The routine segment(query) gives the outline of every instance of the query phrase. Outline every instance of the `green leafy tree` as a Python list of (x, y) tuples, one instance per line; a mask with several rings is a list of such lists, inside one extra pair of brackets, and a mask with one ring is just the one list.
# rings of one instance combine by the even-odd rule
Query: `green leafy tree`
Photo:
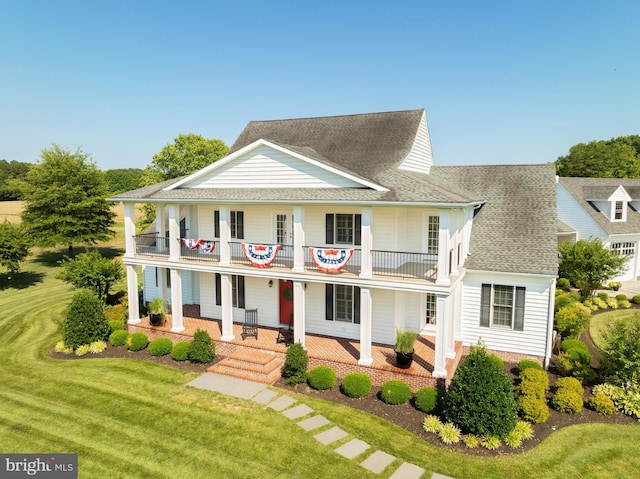
[(5, 267), (12, 274), (18, 273), (20, 268), (20, 263), (28, 256), (31, 245), (31, 238), (27, 235), (23, 226), (19, 224), (12, 224), (6, 218), (4, 223), (0, 224), (0, 264)]
[(109, 239), (116, 234), (112, 229), (115, 215), (106, 199), (108, 192), (103, 173), (97, 169), (90, 156), (79, 149), (73, 152), (64, 149), (54, 144), (51, 148), (42, 150), (41, 162), (31, 167), (24, 181), (18, 183), (25, 203), (25, 208), (22, 214), (23, 223), (39, 246), (50, 247), (61, 245), (68, 246), (69, 256), (73, 258), (73, 244), (80, 243), (90, 245)]
[(636, 135), (613, 138), (607, 141), (603, 140), (577, 144), (571, 147), (568, 155), (558, 157), (556, 164), (556, 171), (559, 176), (572, 177), (634, 178), (640, 178), (640, 136)]
[(74, 295), (71, 303), (68, 308), (63, 324), (62, 334), (64, 343), (66, 347), (76, 348), (82, 345), (89, 344), (95, 341), (99, 341), (106, 340), (109, 336), (110, 332), (110, 328), (104, 312), (104, 303), (88, 290), (80, 290)]
[(58, 274), (58, 278), (70, 283), (79, 288), (85, 288), (91, 290), (101, 300), (106, 301), (111, 286), (123, 277), (123, 269), (122, 265), (119, 261), (106, 258), (96, 251), (92, 251), (79, 254), (74, 258), (66, 257), (61, 261), (62, 271)]
[(28, 163), (20, 162), (13, 160), (9, 162), (5, 160), (0, 160), (0, 201), (8, 201), (20, 199), (20, 193), (12, 185), (14, 180), (24, 179), (32, 163)]
[(637, 314), (629, 320), (619, 320), (610, 325), (608, 329), (603, 332), (603, 336), (606, 342), (606, 346), (601, 359), (601, 368), (606, 376), (617, 377), (621, 382), (625, 383), (630, 382), (634, 384), (640, 384), (640, 315)]
[(132, 190), (139, 188), (142, 177), (143, 170), (136, 168), (128, 168), (126, 169), (109, 169), (104, 172), (105, 178), (108, 185), (108, 190), (110, 194), (116, 194)]
[(575, 243), (565, 241), (559, 245), (561, 260), (559, 266), (559, 276), (567, 279), (580, 289), (582, 301), (591, 297), (602, 281), (612, 278), (622, 272), (627, 261), (627, 257), (621, 256), (616, 252), (605, 248), (601, 240), (596, 238), (589, 240), (580, 240)]

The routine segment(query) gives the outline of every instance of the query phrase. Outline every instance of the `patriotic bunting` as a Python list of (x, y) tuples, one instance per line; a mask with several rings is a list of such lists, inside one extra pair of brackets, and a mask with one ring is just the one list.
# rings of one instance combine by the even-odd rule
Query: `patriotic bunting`
[(273, 262), (280, 248), (280, 245), (260, 245), (256, 244), (242, 243), (242, 248), (245, 256), (254, 267), (261, 268), (266, 268)]
[(208, 241), (202, 240), (200, 243), (200, 252), (210, 254), (214, 252), (215, 246), (215, 241)]
[(200, 239), (193, 239), (183, 238), (182, 241), (187, 248), (191, 250), (194, 250), (198, 248), (202, 242), (202, 240)]
[(313, 261), (319, 270), (328, 273), (338, 273), (342, 271), (350, 259), (354, 251), (353, 249), (332, 249), (308, 247)]

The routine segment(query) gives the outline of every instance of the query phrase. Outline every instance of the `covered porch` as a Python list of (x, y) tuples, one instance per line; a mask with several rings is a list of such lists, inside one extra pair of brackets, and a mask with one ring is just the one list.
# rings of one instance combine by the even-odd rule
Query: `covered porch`
[[(415, 345), (414, 361), (409, 369), (401, 369), (395, 366), (395, 354), (392, 346), (373, 343), (371, 347), (372, 364), (368, 365), (359, 364), (360, 352), (360, 342), (356, 340), (305, 333), (305, 346), (308, 352), (310, 369), (319, 365), (326, 365), (332, 367), (340, 378), (351, 372), (363, 372), (370, 376), (374, 385), (380, 386), (389, 379), (398, 379), (404, 381), (414, 390), (431, 385), (437, 385), (439, 380), (433, 376), (435, 357), (435, 338), (431, 336), (419, 335)], [(233, 340), (222, 340), (222, 321), (201, 317), (199, 305), (183, 305), (183, 322), (184, 330), (179, 332), (171, 331), (172, 317), (168, 315), (166, 325), (158, 327), (151, 326), (147, 318), (143, 318), (138, 324), (129, 324), (130, 331), (142, 331), (152, 339), (162, 336), (170, 337), (175, 341), (189, 340), (198, 328), (206, 331), (216, 343), (216, 356), (228, 356), (243, 351), (247, 353), (260, 352), (272, 355), (283, 363), (287, 348), (285, 344), (277, 341), (279, 328), (259, 326), (257, 338), (252, 336), (242, 339), (243, 323), (233, 323)], [(446, 359), (446, 381), (450, 380), (461, 357), (463, 348), (461, 342), (455, 342), (455, 357)]]

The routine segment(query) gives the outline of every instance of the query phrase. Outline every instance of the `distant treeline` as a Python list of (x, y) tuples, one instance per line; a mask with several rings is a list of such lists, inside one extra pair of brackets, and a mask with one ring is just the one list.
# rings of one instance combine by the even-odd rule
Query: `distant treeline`
[[(25, 180), (32, 163), (25, 162), (0, 160), (0, 201), (20, 200), (19, 192), (11, 187), (11, 179)], [(109, 194), (115, 194), (139, 188), (141, 177), (143, 170), (136, 168), (127, 168), (125, 169), (112, 169), (104, 171), (105, 179), (109, 187)]]

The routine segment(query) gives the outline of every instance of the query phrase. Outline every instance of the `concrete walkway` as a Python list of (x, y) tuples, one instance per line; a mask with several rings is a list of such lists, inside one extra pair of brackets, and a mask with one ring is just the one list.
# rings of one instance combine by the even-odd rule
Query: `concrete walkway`
[[(391, 474), (389, 479), (418, 479), (423, 478), (425, 470), (419, 466), (399, 460), (394, 456), (383, 451), (373, 449), (369, 444), (359, 438), (355, 438), (320, 414), (316, 414), (312, 408), (288, 395), (267, 388), (267, 385), (212, 373), (206, 373), (187, 384), (189, 386), (209, 390), (232, 396), (257, 402), (283, 414), (283, 416), (295, 422), (322, 444), (333, 448), (337, 454), (349, 459), (355, 460), (364, 468), (376, 474), (386, 471)], [(429, 479), (453, 479), (434, 472)]]

